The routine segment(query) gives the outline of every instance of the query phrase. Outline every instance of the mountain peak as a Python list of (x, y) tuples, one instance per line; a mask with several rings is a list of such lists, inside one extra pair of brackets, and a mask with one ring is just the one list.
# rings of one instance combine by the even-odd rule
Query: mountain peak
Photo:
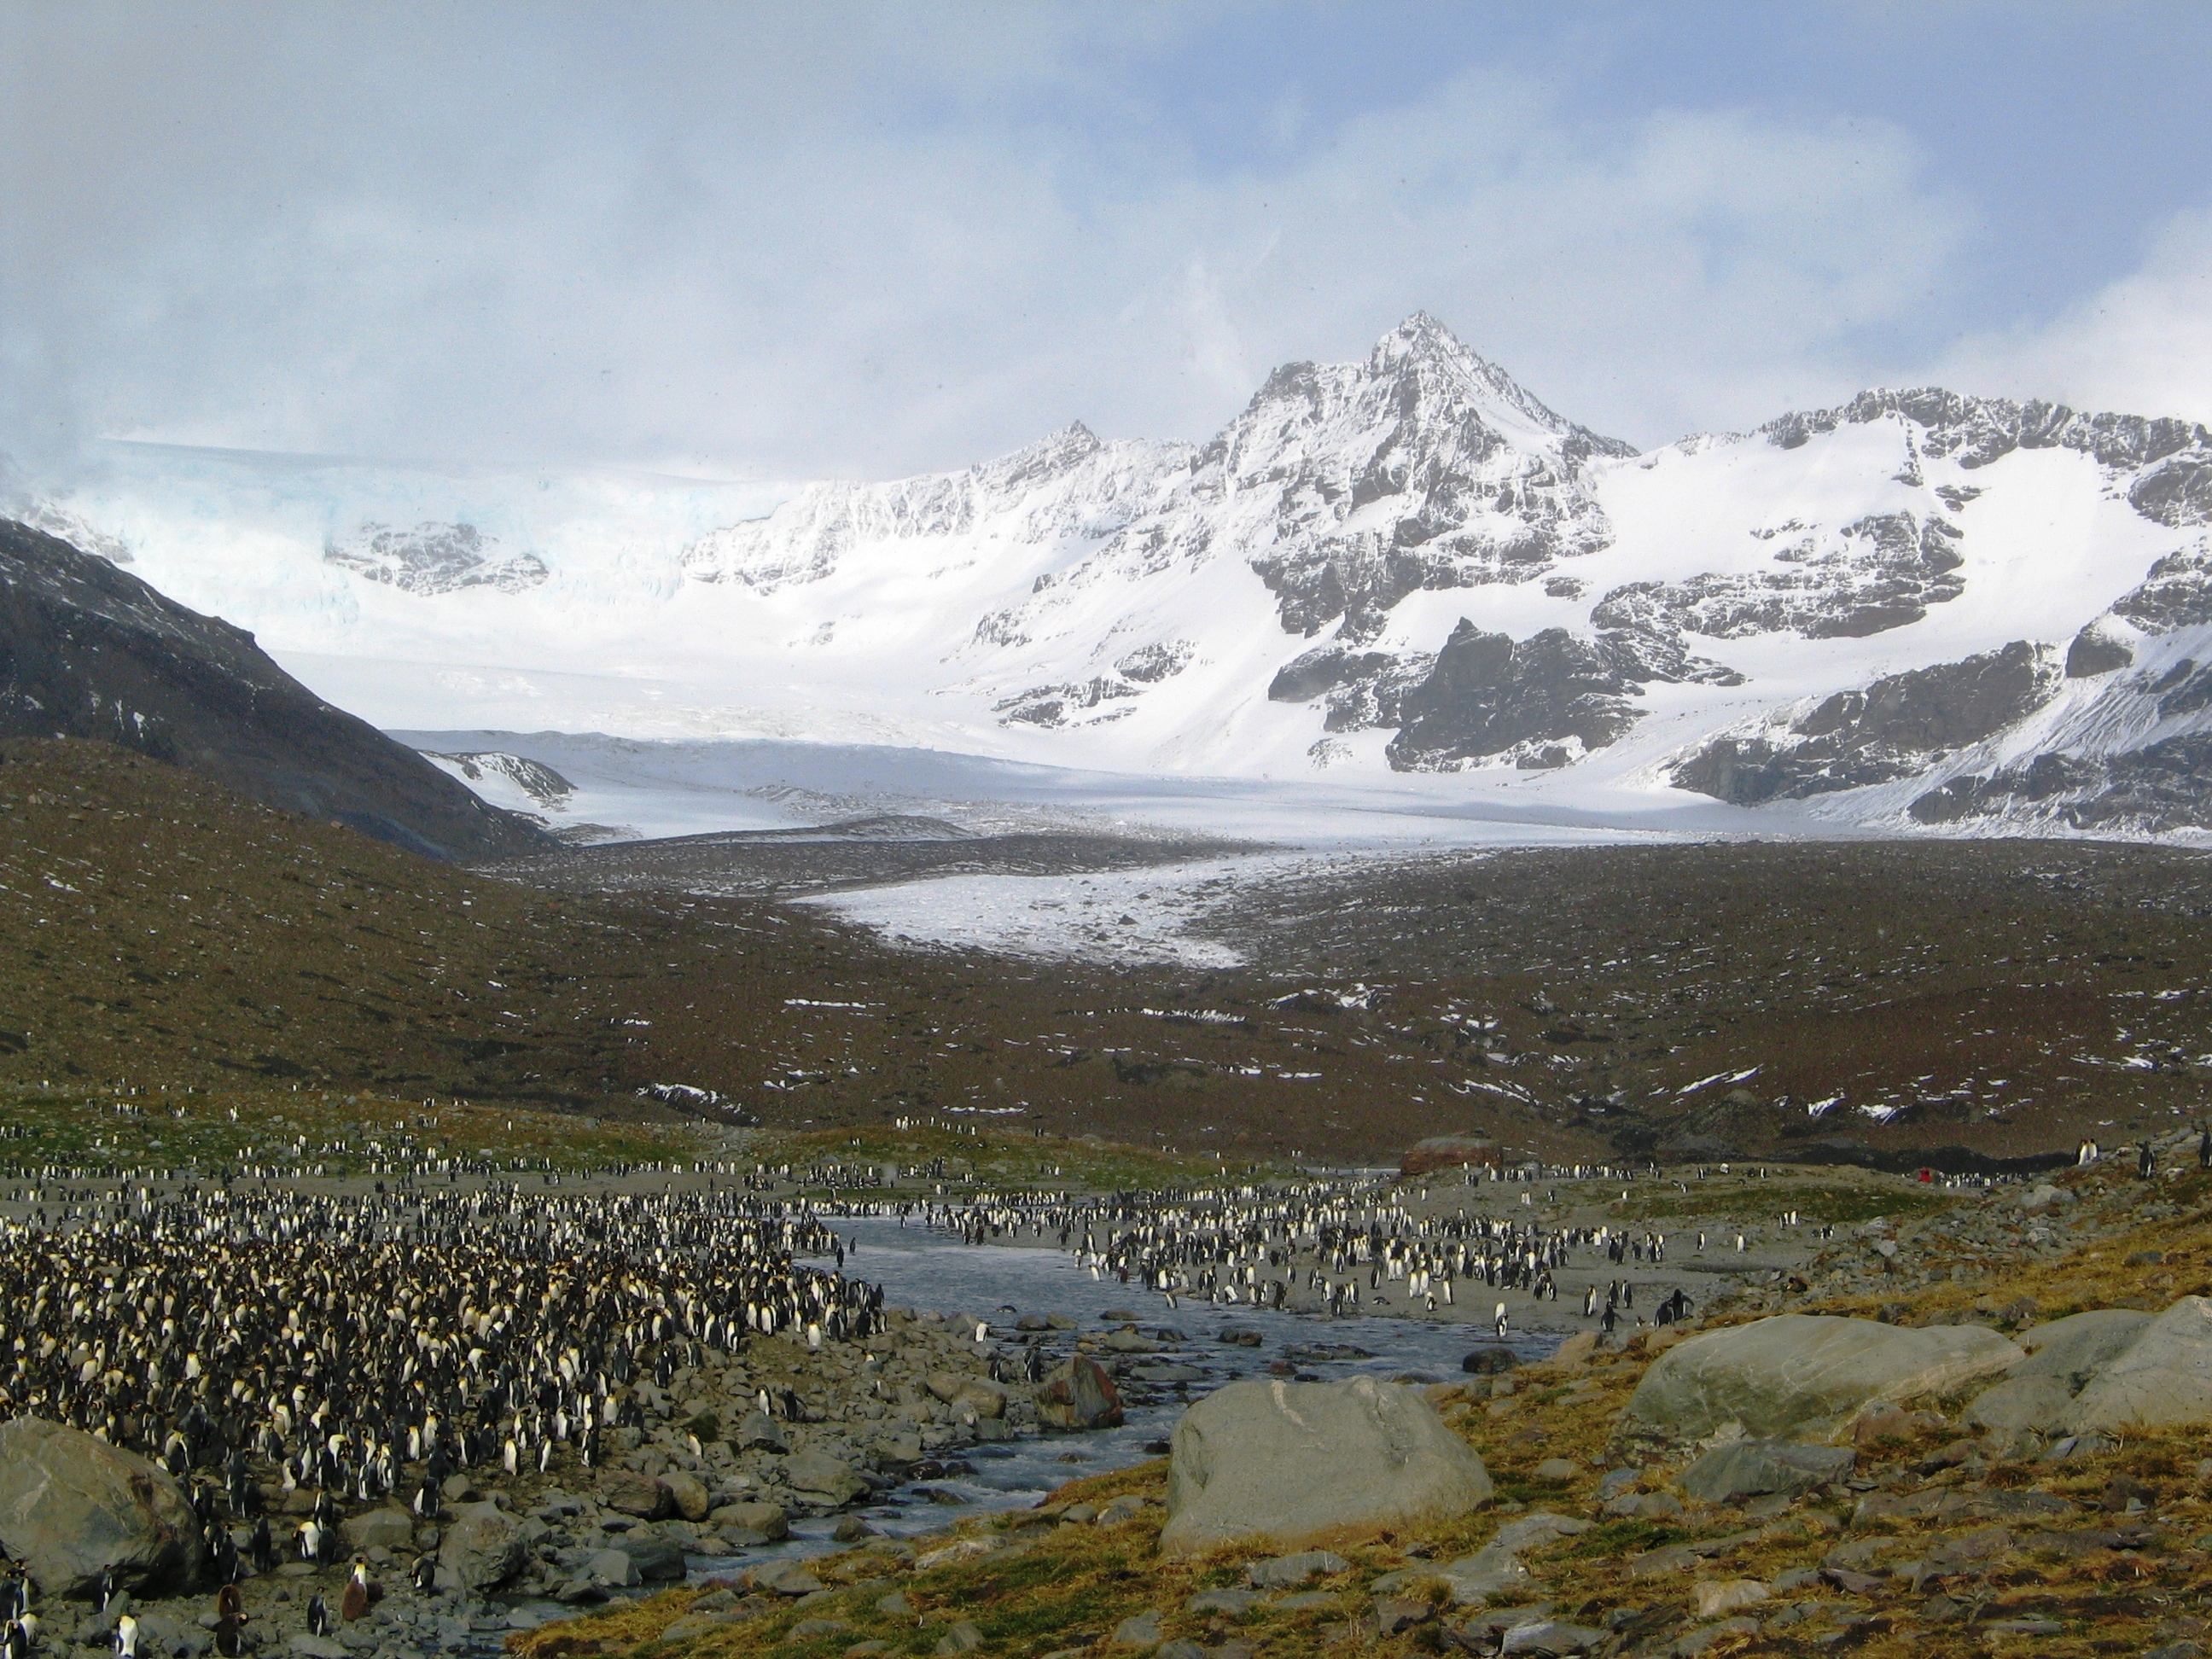
[(1550, 437), (1577, 439), (1594, 453), (1627, 457), (1636, 453), (1631, 446), (1603, 436), (1565, 418), (1537, 398), (1499, 365), (1470, 349), (1444, 323), (1425, 310), (1416, 310), (1378, 341), (1368, 359), (1367, 372), (1377, 377), (1407, 370), (1431, 372), (1455, 382), (1494, 414), (1504, 416), (1509, 425), (1523, 423)]
[(1470, 349), (1443, 322), (1425, 310), (1416, 310), (1378, 341), (1370, 356), (1370, 368), (1379, 371), (1409, 361), (1434, 362), (1466, 371), (1493, 368)]

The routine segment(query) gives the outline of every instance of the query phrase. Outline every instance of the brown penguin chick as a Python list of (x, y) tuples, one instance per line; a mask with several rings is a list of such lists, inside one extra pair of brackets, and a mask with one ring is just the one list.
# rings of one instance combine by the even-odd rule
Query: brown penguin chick
[(357, 1620), (367, 1614), (373, 1599), (373, 1589), (367, 1577), (367, 1564), (364, 1557), (356, 1557), (350, 1577), (343, 1593), (340, 1612), (343, 1620), (349, 1622)]
[(237, 1659), (242, 1650), (240, 1631), (244, 1618), (240, 1592), (235, 1584), (225, 1584), (219, 1589), (216, 1600), (216, 1650), (221, 1659)]

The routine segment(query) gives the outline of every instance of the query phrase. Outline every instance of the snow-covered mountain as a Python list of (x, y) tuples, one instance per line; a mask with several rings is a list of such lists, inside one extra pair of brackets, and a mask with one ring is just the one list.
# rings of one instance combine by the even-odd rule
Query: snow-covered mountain
[(1079, 423), (996, 462), (899, 482), (750, 489), (664, 480), (444, 474), (116, 447), (101, 473), (16, 505), (81, 530), (168, 592), (244, 624), (324, 693), (390, 727), (597, 730), (634, 738), (774, 738), (906, 744), (1113, 771), (1387, 781), (1451, 802), (1634, 814), (1705, 799), (1741, 808), (1745, 823), (2187, 835), (2212, 826), (2212, 434), (2189, 423), (1919, 391), (1890, 392), (1642, 454), (1564, 419), (1425, 314), (1415, 314), (1354, 364), (1286, 364), (1206, 443), (1103, 442)]

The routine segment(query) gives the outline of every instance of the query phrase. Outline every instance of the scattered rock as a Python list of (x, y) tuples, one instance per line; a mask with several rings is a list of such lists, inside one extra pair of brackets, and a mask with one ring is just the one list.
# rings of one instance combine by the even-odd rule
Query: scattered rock
[(691, 1475), (678, 1472), (672, 1472), (659, 1478), (659, 1483), (667, 1489), (674, 1512), (686, 1521), (696, 1522), (706, 1519), (709, 1511), (708, 1494), (704, 1486)]
[(1604, 1640), (1607, 1633), (1600, 1630), (1548, 1619), (1516, 1625), (1504, 1632), (1499, 1651), (1504, 1655), (1547, 1656), (1551, 1658), (1588, 1652)]
[(1117, 1647), (1145, 1648), (1155, 1646), (1162, 1640), (1162, 1613), (1157, 1610), (1150, 1610), (1123, 1620), (1116, 1626), (1111, 1636), (1112, 1644)]
[(1348, 1571), (1349, 1564), (1344, 1558), (1327, 1550), (1309, 1550), (1290, 1553), (1249, 1564), (1247, 1568), (1248, 1580), (1257, 1589), (1291, 1589), (1316, 1577), (1331, 1576)]
[(1493, 1487), (1479, 1455), (1443, 1423), (1420, 1390), (1359, 1377), (1341, 1382), (1301, 1384), (1273, 1378), (1231, 1383), (1186, 1411), (1175, 1430), (1163, 1554), (1191, 1554), (1236, 1539), (1267, 1538), (1285, 1547), (1358, 1537), (1462, 1515), (1491, 1497)]
[(1753, 1578), (1702, 1582), (1693, 1587), (1692, 1596), (1697, 1616), (1701, 1620), (1718, 1619), (1769, 1599), (1770, 1592), (1766, 1584)]
[(517, 1519), (494, 1504), (484, 1502), (460, 1505), (443, 1530), (437, 1557), (437, 1583), (440, 1589), (474, 1591), (489, 1589), (505, 1582), (521, 1568), (526, 1549)]
[(414, 1518), (405, 1510), (387, 1505), (362, 1512), (343, 1522), (342, 1530), (349, 1549), (359, 1553), (378, 1547), (396, 1551), (410, 1548), (414, 1535)]
[(605, 1470), (599, 1479), (600, 1502), (607, 1508), (645, 1520), (659, 1520), (673, 1511), (673, 1498), (668, 1488), (658, 1480), (623, 1470)]
[(783, 1474), (795, 1492), (823, 1499), (839, 1506), (868, 1492), (868, 1485), (848, 1466), (818, 1449), (810, 1449), (790, 1455), (783, 1464)]
[(1261, 1596), (1255, 1591), (1224, 1589), (1200, 1592), (1188, 1598), (1185, 1604), (1185, 1612), (1195, 1614), (1216, 1613), (1232, 1618), (1237, 1617), (1261, 1601)]
[(1122, 1406), (1110, 1375), (1095, 1361), (1079, 1354), (1061, 1364), (1047, 1375), (1034, 1394), (1039, 1423), (1047, 1428), (1068, 1433), (1121, 1425), (1124, 1419)]
[(1680, 1483), (1684, 1492), (1701, 1503), (1717, 1504), (1770, 1493), (1798, 1494), (1847, 1478), (1856, 1462), (1856, 1453), (1846, 1448), (1808, 1444), (1784, 1440), (1740, 1441), (1707, 1453), (1682, 1474)]
[(1593, 1522), (1538, 1510), (1509, 1521), (1480, 1551), (1437, 1570), (1436, 1575), (1449, 1583), (1454, 1601), (1464, 1606), (1498, 1595), (1531, 1588), (1534, 1577), (1519, 1558), (1519, 1551), (1589, 1530)]

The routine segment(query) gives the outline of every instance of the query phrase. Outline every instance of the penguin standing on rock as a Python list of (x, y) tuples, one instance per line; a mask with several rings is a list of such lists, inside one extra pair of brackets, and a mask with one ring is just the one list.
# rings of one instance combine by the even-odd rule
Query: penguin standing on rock
[(137, 1659), (139, 1623), (134, 1616), (126, 1613), (118, 1620), (113, 1637), (114, 1651), (118, 1659)]
[(427, 1553), (418, 1557), (413, 1565), (410, 1573), (410, 1577), (417, 1594), (426, 1595), (434, 1592), (435, 1586), (436, 1564), (434, 1557)]
[(328, 1636), (331, 1626), (329, 1610), (322, 1596), (319, 1594), (312, 1597), (307, 1608), (307, 1622), (311, 1633), (318, 1637)]
[(2148, 1180), (2154, 1178), (2156, 1171), (2156, 1153), (2147, 1138), (2139, 1149), (2138, 1176), (2140, 1179)]

